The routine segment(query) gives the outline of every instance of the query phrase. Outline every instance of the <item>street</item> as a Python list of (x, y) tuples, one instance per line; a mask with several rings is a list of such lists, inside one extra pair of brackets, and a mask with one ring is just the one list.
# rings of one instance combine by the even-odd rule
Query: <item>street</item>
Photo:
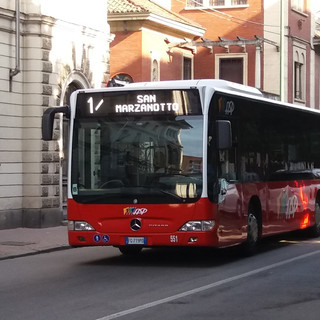
[(291, 320), (298, 319), (318, 320), (320, 307), (320, 239), (308, 239), (298, 234), (291, 234), (264, 240), (259, 253), (251, 257), (242, 257), (238, 247), (216, 250), (200, 249), (196, 250), (178, 249), (145, 249), (139, 257), (124, 257), (116, 248), (104, 247), (75, 248), (0, 261), (0, 319), (86, 319), (90, 320), (127, 319), (271, 319)]

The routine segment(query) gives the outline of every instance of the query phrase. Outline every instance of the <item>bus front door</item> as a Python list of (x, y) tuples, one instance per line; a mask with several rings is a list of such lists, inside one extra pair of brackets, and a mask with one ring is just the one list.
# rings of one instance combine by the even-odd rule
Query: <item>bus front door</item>
[(218, 230), (219, 246), (229, 246), (240, 242), (245, 239), (243, 239), (243, 224), (242, 201), (242, 185), (238, 184), (228, 183), (225, 179), (221, 179), (220, 184), (219, 205), (219, 225)]

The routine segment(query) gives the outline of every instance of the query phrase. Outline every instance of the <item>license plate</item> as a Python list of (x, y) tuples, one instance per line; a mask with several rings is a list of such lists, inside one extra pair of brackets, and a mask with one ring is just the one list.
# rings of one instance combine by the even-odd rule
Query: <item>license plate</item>
[(125, 239), (125, 243), (128, 245), (146, 245), (147, 243), (147, 238), (145, 237), (126, 237)]

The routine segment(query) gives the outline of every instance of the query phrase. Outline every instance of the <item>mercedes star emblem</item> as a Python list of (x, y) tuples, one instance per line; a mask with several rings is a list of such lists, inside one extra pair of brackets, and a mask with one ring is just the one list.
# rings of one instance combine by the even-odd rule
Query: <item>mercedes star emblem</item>
[(140, 229), (142, 225), (141, 220), (139, 219), (132, 219), (130, 223), (130, 226), (133, 231), (136, 231)]

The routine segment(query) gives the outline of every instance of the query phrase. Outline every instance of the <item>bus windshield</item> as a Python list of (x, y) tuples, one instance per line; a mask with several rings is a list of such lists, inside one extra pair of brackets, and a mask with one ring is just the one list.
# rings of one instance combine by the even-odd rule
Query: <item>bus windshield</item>
[(86, 203), (170, 203), (195, 202), (200, 196), (202, 191), (203, 115), (166, 115), (110, 116), (102, 118), (87, 118), (75, 119), (74, 127), (71, 175), (71, 189), (73, 197), (77, 202)]

